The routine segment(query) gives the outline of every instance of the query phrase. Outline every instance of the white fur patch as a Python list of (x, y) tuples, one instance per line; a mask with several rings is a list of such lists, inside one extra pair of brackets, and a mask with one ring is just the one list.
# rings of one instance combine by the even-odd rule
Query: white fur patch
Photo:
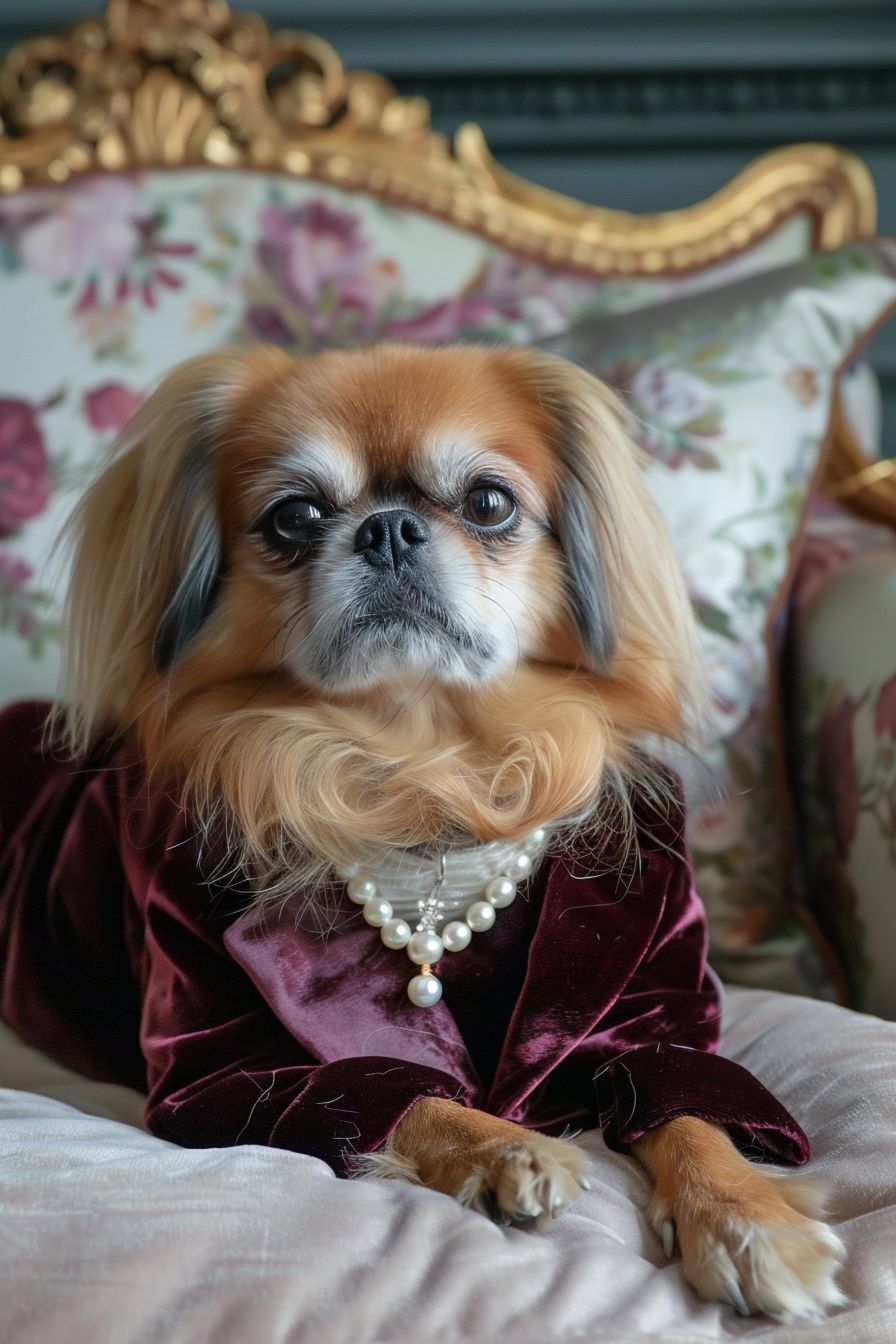
[(259, 483), (267, 483), (269, 494), (288, 492), (318, 494), (333, 501), (338, 507), (348, 507), (366, 487), (366, 475), (362, 465), (347, 445), (335, 437), (322, 432), (308, 434), (275, 459), (268, 472), (259, 475), (253, 482), (253, 491), (257, 491)]
[(368, 1177), (379, 1179), (404, 1180), (414, 1184), (420, 1184), (420, 1178), (414, 1163), (387, 1146), (381, 1151), (356, 1154), (351, 1161), (351, 1175), (353, 1179)]
[[(679, 1228), (684, 1276), (702, 1298), (730, 1303), (740, 1314), (765, 1313), (784, 1321), (819, 1318), (826, 1308), (844, 1305), (847, 1299), (834, 1280), (846, 1254), (843, 1244), (833, 1231), (817, 1218), (823, 1213), (824, 1192), (817, 1183), (808, 1178), (766, 1173), (779, 1187), (787, 1206), (804, 1215), (803, 1221), (783, 1226), (732, 1217), (723, 1205), (692, 1217), (687, 1229)], [(672, 1251), (674, 1238), (671, 1209), (655, 1196), (648, 1210), (649, 1220), (663, 1241), (667, 1255)]]
[(487, 1160), (478, 1164), (455, 1196), (461, 1204), (504, 1223), (526, 1222), (541, 1230), (562, 1214), (587, 1186), (585, 1175), (588, 1165), (587, 1154), (566, 1141), (534, 1135), (529, 1139), (497, 1149)]
[[(590, 1188), (586, 1175), (589, 1164), (587, 1155), (569, 1141), (533, 1134), (518, 1143), (494, 1147), (471, 1164), (455, 1195), (459, 1203), (501, 1223), (526, 1223), (541, 1229), (561, 1215), (584, 1189)], [(422, 1183), (415, 1164), (387, 1147), (379, 1152), (359, 1155), (353, 1160), (352, 1176), (407, 1180), (416, 1184)]]
[(485, 445), (467, 430), (443, 430), (427, 439), (419, 446), (415, 455), (415, 464), (426, 484), (435, 496), (447, 499), (460, 498), (474, 480), (484, 475), (497, 475), (506, 479), (518, 494), (525, 508), (536, 513), (543, 511), (545, 504), (534, 484), (517, 462), (498, 451)]

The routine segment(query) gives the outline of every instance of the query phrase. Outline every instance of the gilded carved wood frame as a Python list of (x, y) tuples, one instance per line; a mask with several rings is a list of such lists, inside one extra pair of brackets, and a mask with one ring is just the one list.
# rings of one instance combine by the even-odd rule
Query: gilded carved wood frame
[[(106, 11), (59, 34), (31, 39), (14, 47), (0, 67), (0, 191), (61, 182), (81, 173), (202, 164), (268, 170), (319, 180), (428, 212), (526, 255), (593, 275), (632, 276), (688, 272), (747, 247), (795, 212), (810, 217), (814, 247), (827, 250), (874, 233), (876, 210), (874, 185), (861, 159), (830, 144), (800, 144), (777, 149), (755, 160), (715, 195), (688, 208), (640, 216), (585, 204), (525, 181), (494, 162), (477, 125), (464, 124), (451, 142), (431, 129), (426, 101), (401, 96), (377, 73), (344, 70), (334, 49), (316, 36), (294, 31), (270, 32), (257, 14), (232, 12), (225, 0), (108, 0)], [(838, 416), (824, 486), (864, 514), (896, 522), (896, 468), (892, 462), (869, 463)]]

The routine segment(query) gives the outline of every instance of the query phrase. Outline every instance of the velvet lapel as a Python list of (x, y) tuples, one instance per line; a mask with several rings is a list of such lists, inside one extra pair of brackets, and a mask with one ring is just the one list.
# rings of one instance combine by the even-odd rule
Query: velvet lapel
[(540, 915), (529, 950), (526, 976), (509, 1025), (486, 1107), (492, 1113), (509, 1117), (554, 1068), (586, 1037), (612, 1006), (648, 950), (663, 909), (669, 877), (669, 862), (661, 852), (642, 852), (640, 873), (620, 880), (615, 873), (586, 878), (574, 876), (564, 860), (552, 861), (545, 888)]
[(266, 1002), (297, 1041), (321, 1064), (358, 1056), (392, 1057), (441, 1069), (459, 1080), (473, 1099), (481, 1096), (481, 1086), (455, 1020), (444, 1002), (423, 1010), (409, 1003), (405, 988), (414, 970), (407, 958), (385, 948), (366, 923), (330, 939), (296, 928), (290, 907), (276, 912), (253, 909), (240, 916), (225, 933), (224, 942), (229, 952), (253, 980)]

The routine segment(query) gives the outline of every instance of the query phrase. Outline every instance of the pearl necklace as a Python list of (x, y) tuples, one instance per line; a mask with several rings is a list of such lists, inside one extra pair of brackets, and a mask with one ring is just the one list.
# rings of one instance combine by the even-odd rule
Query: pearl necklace
[[(421, 968), (407, 985), (408, 998), (418, 1007), (434, 1006), (442, 996), (442, 983), (432, 970), (445, 952), (457, 953), (469, 946), (474, 933), (482, 933), (494, 927), (497, 911), (509, 906), (517, 896), (518, 883), (528, 878), (548, 843), (547, 830), (538, 827), (521, 842), (498, 842), (440, 854), (434, 861), (406, 852), (389, 856), (364, 871), (343, 872), (350, 900), (361, 907), (366, 924), (379, 929), (383, 945), (394, 950), (405, 950), (412, 963)], [(428, 881), (429, 895), (420, 899), (418, 892)]]

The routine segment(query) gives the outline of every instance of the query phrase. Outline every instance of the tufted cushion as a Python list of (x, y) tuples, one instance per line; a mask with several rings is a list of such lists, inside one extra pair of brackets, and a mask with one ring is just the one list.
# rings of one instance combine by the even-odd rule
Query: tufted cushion
[(673, 532), (694, 596), (710, 666), (715, 712), (699, 771), (691, 771), (691, 835), (720, 967), (735, 978), (826, 994), (830, 985), (806, 935), (790, 914), (787, 827), (769, 693), (771, 658), (763, 637), (781, 589), (804, 496), (820, 452), (835, 366), (896, 292), (878, 253), (858, 248), (779, 277), (756, 302), (746, 279), (804, 256), (809, 236), (805, 218), (790, 219), (756, 249), (688, 278), (604, 281), (566, 274), (527, 262), (442, 222), (320, 185), (250, 173), (199, 170), (85, 178), (61, 188), (19, 193), (0, 202), (4, 355), (0, 397), (0, 699), (54, 692), (58, 594), (65, 577), (44, 564), (64, 517), (99, 456), (158, 377), (176, 361), (229, 341), (264, 339), (301, 351), (384, 338), (436, 343), (459, 339), (528, 343), (553, 341), (621, 386), (644, 424), (651, 483)]

